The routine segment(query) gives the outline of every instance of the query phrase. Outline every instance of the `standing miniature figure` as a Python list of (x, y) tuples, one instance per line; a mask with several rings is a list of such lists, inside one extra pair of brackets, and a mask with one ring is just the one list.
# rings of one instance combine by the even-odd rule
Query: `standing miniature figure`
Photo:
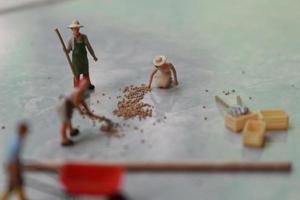
[(103, 116), (98, 116), (92, 113), (86, 103), (84, 99), (85, 94), (88, 90), (89, 84), (88, 80), (84, 79), (84, 80), (80, 81), (79, 87), (74, 90), (70, 96), (64, 97), (62, 99), (57, 108), (58, 108), (58, 113), (61, 118), (62, 123), (61, 130), (61, 145), (64, 146), (70, 146), (74, 144), (74, 142), (67, 137), (67, 130), (68, 128), (70, 132), (70, 136), (73, 137), (79, 134), (79, 130), (73, 127), (71, 120), (72, 119), (73, 111), (76, 108), (79, 112), (82, 115), (86, 115), (91, 118), (96, 119), (103, 121), (109, 122), (111, 121)]
[(80, 28), (84, 27), (80, 24), (78, 20), (73, 20), (69, 27), (72, 31), (72, 35), (67, 44), (66, 51), (67, 55), (71, 50), (72, 52), (72, 62), (74, 73), (74, 79), (73, 81), (74, 87), (78, 87), (80, 79), (80, 75), (82, 74), (83, 75), (83, 79), (87, 79), (89, 83), (89, 89), (92, 90), (96, 87), (95, 86), (91, 84), (89, 73), (89, 65), (86, 47), (96, 63), (97, 59), (98, 60), (91, 45), (90, 44), (88, 38), (85, 34), (80, 33)]
[(5, 164), (6, 171), (8, 180), (8, 184), (7, 188), (5, 192), (1, 198), (1, 200), (8, 200), (10, 196), (13, 192), (16, 192), (18, 199), (22, 200), (26, 200), (25, 194), (23, 188), (24, 183), (22, 173), (23, 175), (22, 162), (20, 158), (22, 150), (24, 140), (27, 134), (28, 130), (28, 125), (24, 122), (23, 122), (18, 125), (18, 134), (14, 135), (9, 144), (8, 149), (8, 153), (7, 158)]
[(151, 88), (152, 81), (154, 76), (157, 72), (158, 70), (161, 73), (156, 83), (158, 88), (163, 88), (165, 89), (170, 87), (172, 83), (172, 72), (173, 74), (174, 80), (174, 84), (177, 85), (178, 85), (177, 74), (174, 66), (172, 63), (168, 63), (166, 62), (167, 60), (166, 56), (162, 55), (158, 55), (160, 56), (156, 56), (153, 60), (154, 68), (150, 76), (149, 85), (148, 83), (148, 88)]

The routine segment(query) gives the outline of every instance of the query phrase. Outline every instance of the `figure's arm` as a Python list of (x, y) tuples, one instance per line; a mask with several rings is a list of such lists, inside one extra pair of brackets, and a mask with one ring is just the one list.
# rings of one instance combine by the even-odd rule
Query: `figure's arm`
[(85, 110), (82, 109), (81, 104), (75, 106), (81, 115), (85, 115), (86, 114)]
[(83, 37), (85, 38), (84, 41), (87, 48), (89, 52), (96, 62), (98, 60), (90, 43), (87, 36)]
[(86, 114), (86, 110), (84, 109), (83, 108), (82, 101), (80, 96), (77, 96), (80, 94), (72, 94), (75, 96), (73, 98), (73, 102), (76, 108), (79, 112), (81, 115), (85, 115)]
[(151, 73), (150, 78), (148, 85), (148, 88), (151, 88), (151, 86), (153, 79), (154, 75), (157, 73), (158, 69), (156, 68), (155, 67)]
[(94, 117), (94, 115), (90, 110), (85, 101), (82, 101), (80, 104), (84, 109), (86, 115), (91, 116), (89, 117)]
[(83, 101), (81, 104), (84, 108), (86, 112), (84, 113), (91, 117), (102, 121), (106, 121), (108, 120), (107, 118), (103, 116), (99, 116), (91, 112), (89, 108), (85, 102)]
[(66, 53), (68, 53), (69, 54), (72, 49), (72, 38), (70, 38), (67, 43), (66, 48)]
[(170, 67), (172, 71), (174, 77), (174, 81), (175, 85), (178, 85), (177, 74), (176, 70), (173, 64), (170, 64)]

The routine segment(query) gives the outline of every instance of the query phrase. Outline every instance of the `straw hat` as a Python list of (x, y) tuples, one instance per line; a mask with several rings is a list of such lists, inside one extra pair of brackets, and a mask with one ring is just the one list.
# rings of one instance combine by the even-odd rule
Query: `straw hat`
[(155, 58), (153, 60), (153, 64), (156, 66), (161, 66), (166, 63), (167, 59), (167, 57), (163, 55), (157, 55), (159, 56), (155, 56)]
[(80, 25), (79, 21), (75, 19), (74, 19), (70, 25), (69, 24), (68, 28), (80, 28), (84, 26)]

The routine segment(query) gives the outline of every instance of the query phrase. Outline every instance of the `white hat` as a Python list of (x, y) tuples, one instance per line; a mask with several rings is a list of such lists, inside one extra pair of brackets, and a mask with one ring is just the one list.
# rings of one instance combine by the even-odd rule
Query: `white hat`
[(80, 25), (79, 21), (75, 19), (74, 19), (70, 25), (69, 24), (68, 28), (80, 28), (84, 26)]
[(157, 55), (159, 56), (155, 56), (153, 60), (153, 64), (156, 66), (161, 66), (166, 63), (167, 59), (167, 57), (163, 55)]

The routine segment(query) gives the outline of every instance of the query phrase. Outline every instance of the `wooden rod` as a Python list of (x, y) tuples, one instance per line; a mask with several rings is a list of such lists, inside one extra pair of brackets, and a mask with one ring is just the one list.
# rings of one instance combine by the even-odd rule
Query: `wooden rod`
[(243, 106), (243, 104), (242, 100), (240, 96), (238, 96), (236, 97), (237, 105), (242, 106)]
[(30, 171), (43, 170), (49, 171), (56, 172), (63, 168), (64, 165), (71, 164), (97, 165), (101, 166), (122, 167), (129, 172), (244, 172), (282, 172), (287, 172), (291, 171), (292, 167), (292, 163), (288, 161), (284, 161), (254, 162), (215, 162), (193, 161), (184, 161), (164, 162), (148, 161), (124, 162), (104, 161), (98, 162), (40, 162), (30, 163), (24, 164), (25, 169)]
[(240, 171), (291, 171), (291, 164), (287, 162), (263, 162), (259, 163), (245, 162), (191, 162), (184, 162), (152, 163), (148, 163), (127, 163), (125, 168), (129, 171), (134, 171), (132, 172), (141, 171), (164, 171), (169, 172), (184, 171), (188, 172), (188, 171), (211, 172), (226, 172), (233, 171), (231, 172)]
[(71, 60), (68, 53), (67, 54), (67, 50), (65, 44), (61, 35), (57, 27), (54, 31), (55, 31), (58, 37), (63, 48), (68, 62), (74, 76), (75, 76), (74, 68)]
[(230, 107), (225, 101), (218, 96), (215, 96), (215, 101), (223, 106), (224, 108), (229, 109)]

